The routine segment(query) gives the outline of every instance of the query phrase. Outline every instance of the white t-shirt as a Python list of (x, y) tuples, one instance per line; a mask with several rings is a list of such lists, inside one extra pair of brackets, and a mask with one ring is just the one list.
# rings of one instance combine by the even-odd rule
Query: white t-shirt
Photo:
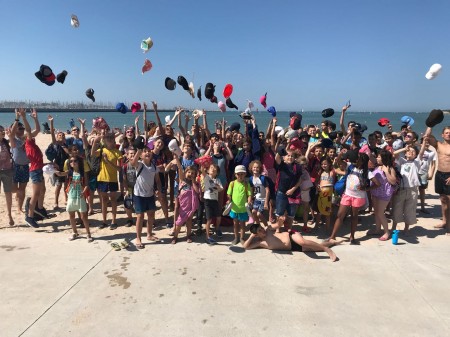
[(427, 149), (426, 149), (423, 154), (420, 167), (419, 172), (420, 175), (427, 174), (430, 167), (433, 161), (436, 161), (436, 156), (434, 151)]
[(402, 176), (402, 182), (404, 187), (415, 187), (420, 186), (419, 175), (418, 173), (420, 168), (420, 160), (416, 158), (416, 159), (412, 161), (408, 161), (404, 158), (398, 158), (396, 161), (397, 166), (400, 168), (400, 172)]
[(143, 162), (139, 162), (136, 170), (136, 174), (140, 173), (136, 180), (133, 191), (134, 195), (142, 197), (150, 197), (154, 195), (154, 190), (155, 176), (159, 171), (154, 165), (146, 166)]
[(348, 174), (346, 182), (346, 188), (344, 193), (348, 196), (356, 198), (365, 198), (366, 196), (366, 191), (360, 189), (361, 184), (363, 183), (362, 174), (363, 171), (361, 169), (353, 168), (351, 172)]
[(204, 199), (213, 200), (218, 200), (218, 190), (224, 187), (222, 185), (218, 178), (213, 179), (208, 175), (206, 175), (203, 180), (204, 186)]
[[(266, 192), (265, 187), (262, 182), (261, 180), (261, 176), (259, 177), (252, 176), (251, 179), (251, 185), (254, 189), (254, 195), (255, 199), (260, 200), (265, 200), (266, 196)], [(267, 187), (267, 181), (265, 181), (266, 185)]]

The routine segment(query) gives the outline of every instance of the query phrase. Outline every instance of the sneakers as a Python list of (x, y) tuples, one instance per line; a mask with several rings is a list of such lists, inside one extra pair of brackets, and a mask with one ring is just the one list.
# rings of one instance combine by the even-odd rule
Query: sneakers
[(231, 243), (231, 245), (236, 245), (240, 242), (239, 238), (235, 238)]
[(42, 217), (44, 218), (48, 218), (48, 214), (44, 207), (42, 208), (40, 208), (36, 207), (34, 211), (36, 213)]
[(219, 229), (217, 229), (216, 232), (216, 234), (218, 238), (222, 238), (223, 236), (223, 234), (221, 230)]
[(211, 238), (206, 239), (206, 243), (210, 245), (214, 245), (217, 244), (217, 241), (210, 237)]
[(129, 219), (128, 219), (125, 225), (125, 227), (131, 227), (133, 224), (133, 220)]
[(173, 227), (173, 224), (169, 222), (166, 223), (166, 228), (170, 229), (171, 228)]
[(101, 223), (99, 227), (99, 229), (103, 229), (109, 226), (105, 223)]
[(35, 228), (39, 228), (39, 226), (33, 217), (26, 216), (25, 219), (26, 223), (31, 227)]
[(110, 230), (114, 230), (117, 229), (118, 225), (117, 227), (117, 224), (113, 223), (111, 223), (110, 228)]

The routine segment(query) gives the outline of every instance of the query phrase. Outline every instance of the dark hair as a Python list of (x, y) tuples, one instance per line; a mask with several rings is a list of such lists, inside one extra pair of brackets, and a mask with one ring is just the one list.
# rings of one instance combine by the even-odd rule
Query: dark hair
[(220, 173), (220, 168), (217, 164), (213, 163), (208, 167), (210, 168), (211, 167), (215, 167), (217, 171), (218, 176)]
[[(70, 180), (73, 176), (73, 169), (70, 165), (70, 160), (74, 158), (77, 160), (78, 164), (79, 172), (81, 179), (84, 179), (84, 162), (82, 158), (78, 156), (72, 156), (68, 159), (69, 161), (68, 176)], [(83, 185), (86, 183), (85, 181)]]
[(356, 163), (356, 167), (359, 169), (362, 169), (362, 178), (365, 180), (363, 181), (367, 181), (368, 177), (368, 167), (369, 157), (368, 155), (364, 153), (360, 153), (358, 159)]
[(378, 130), (377, 130), (373, 132), (377, 137), (382, 137), (382, 132)]
[(379, 154), (381, 158), (382, 164), (388, 167), (393, 167), (393, 157), (391, 152), (384, 149), (380, 151)]
[(256, 223), (255, 223), (251, 225), (250, 228), (250, 232), (253, 234), (257, 234), (258, 229), (262, 226), (261, 225)]
[(320, 123), (323, 124), (328, 127), (329, 125), (329, 121), (328, 120), (324, 120)]
[(324, 171), (321, 166), (324, 161), (327, 161), (329, 165), (331, 171), (333, 168), (333, 164), (331, 159), (327, 156), (323, 156), (320, 160), (320, 168), (318, 174), (319, 180), (321, 175)]
[(405, 124), (401, 126), (401, 130), (403, 130), (407, 128), (407, 125)]

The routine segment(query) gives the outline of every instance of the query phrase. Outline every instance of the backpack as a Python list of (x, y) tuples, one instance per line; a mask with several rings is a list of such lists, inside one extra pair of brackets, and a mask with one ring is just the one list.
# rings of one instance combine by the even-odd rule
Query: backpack
[(103, 152), (103, 148), (101, 146), (100, 148), (100, 152), (99, 156), (92, 156), (91, 153), (91, 148), (88, 148), (86, 152), (86, 159), (88, 164), (90, 168), (90, 174), (93, 176), (97, 177), (100, 171), (100, 166), (102, 159)]
[(49, 145), (45, 151), (45, 154), (49, 162), (55, 160), (56, 156), (57, 156), (57, 152), (53, 144), (49, 144)]
[(353, 169), (355, 167), (354, 165), (350, 165), (347, 169), (346, 174), (339, 179), (339, 180), (335, 182), (334, 186), (334, 190), (336, 194), (336, 195), (340, 196), (344, 193), (346, 186), (346, 181), (349, 174)]

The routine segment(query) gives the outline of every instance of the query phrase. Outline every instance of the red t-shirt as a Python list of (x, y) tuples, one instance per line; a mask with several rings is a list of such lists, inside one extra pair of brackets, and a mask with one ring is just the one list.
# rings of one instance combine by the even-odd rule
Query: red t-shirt
[(30, 171), (33, 171), (37, 170), (42, 169), (44, 165), (43, 162), (43, 155), (40, 149), (36, 144), (34, 139), (31, 139), (27, 138), (25, 144), (25, 148), (26, 154), (30, 161)]

